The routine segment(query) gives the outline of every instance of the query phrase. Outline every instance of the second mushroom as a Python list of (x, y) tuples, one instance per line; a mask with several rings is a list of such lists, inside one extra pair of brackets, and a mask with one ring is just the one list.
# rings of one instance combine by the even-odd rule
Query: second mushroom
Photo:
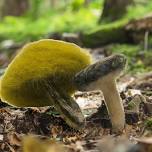
[(74, 81), (77, 87), (80, 91), (84, 91), (101, 90), (103, 93), (105, 99), (105, 103), (106, 105), (111, 119), (113, 131), (116, 132), (120, 132), (124, 129), (125, 121), (125, 116), (123, 104), (116, 86), (116, 80), (117, 78), (124, 69), (126, 65), (126, 60), (125, 56), (120, 54), (117, 54), (106, 58), (103, 60), (89, 66), (80, 72), (75, 76)]

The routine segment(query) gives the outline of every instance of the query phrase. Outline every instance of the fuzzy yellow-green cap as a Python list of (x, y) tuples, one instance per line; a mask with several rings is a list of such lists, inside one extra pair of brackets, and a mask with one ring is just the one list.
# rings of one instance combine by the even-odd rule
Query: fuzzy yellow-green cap
[(39, 82), (42, 80), (49, 84), (49, 83), (54, 84), (56, 88), (67, 93), (71, 93), (76, 89), (72, 82), (74, 75), (78, 72), (83, 69), (91, 63), (91, 58), (88, 52), (74, 44), (62, 41), (55, 40), (49, 39), (44, 39), (39, 41), (33, 42), (26, 45), (22, 48), (18, 54), (9, 65), (1, 79), (0, 92), (2, 100), (7, 102), (13, 105), (22, 107), (27, 106), (45, 106), (50, 105), (50, 102), (45, 95), (47, 94), (41, 89), (42, 87)]

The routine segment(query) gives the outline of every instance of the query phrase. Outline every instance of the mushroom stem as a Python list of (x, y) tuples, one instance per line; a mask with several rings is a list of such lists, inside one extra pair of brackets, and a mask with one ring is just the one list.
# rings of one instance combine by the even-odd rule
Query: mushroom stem
[(122, 102), (122, 101), (118, 92), (115, 80), (113, 80), (106, 82), (106, 81), (101, 84), (105, 83), (104, 87), (101, 88), (102, 91), (105, 99), (105, 103), (107, 107), (111, 120), (113, 128), (114, 133), (115, 132), (119, 132), (123, 130), (124, 129), (125, 119), (124, 108)]

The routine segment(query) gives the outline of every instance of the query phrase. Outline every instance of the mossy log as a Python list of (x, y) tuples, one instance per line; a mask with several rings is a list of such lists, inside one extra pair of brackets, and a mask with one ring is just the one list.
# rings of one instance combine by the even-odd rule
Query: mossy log
[(135, 19), (130, 21), (126, 20), (119, 21), (105, 25), (102, 25), (97, 29), (91, 32), (85, 33), (82, 34), (81, 39), (82, 42), (85, 47), (96, 47), (109, 44), (112, 43), (128, 43), (132, 44), (135, 43), (139, 43), (145, 41), (145, 37), (147, 32), (149, 37), (150, 34), (152, 34), (152, 15), (141, 18), (137, 19)]
[(89, 33), (86, 33), (82, 34), (81, 38), (82, 42), (85, 47), (96, 47), (104, 45), (111, 43), (117, 43), (115, 42), (123, 43), (128, 41), (128, 37), (125, 35), (127, 35), (125, 30), (125, 26), (127, 22), (125, 21), (126, 22), (113, 23), (106, 26), (102, 26), (95, 30)]

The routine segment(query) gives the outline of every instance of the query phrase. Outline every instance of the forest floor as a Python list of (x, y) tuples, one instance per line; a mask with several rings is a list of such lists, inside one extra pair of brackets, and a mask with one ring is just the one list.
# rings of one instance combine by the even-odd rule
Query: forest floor
[[(152, 93), (152, 73), (148, 73), (138, 76), (133, 76), (129, 74), (122, 75), (118, 82), (118, 87), (125, 109), (126, 121), (126, 125), (122, 135), (118, 135), (112, 134), (111, 130), (111, 126), (110, 119), (106, 107), (104, 103), (104, 99), (102, 93), (98, 91), (90, 92), (76, 92), (73, 96), (81, 108), (86, 118), (86, 124), (85, 129), (81, 132), (76, 131), (69, 127), (64, 121), (61, 116), (57, 113), (53, 107), (27, 108), (18, 108), (12, 107), (4, 103), (0, 102), (0, 152), (16, 152), (21, 151), (22, 147), (22, 138), (28, 134), (32, 134), (43, 140), (48, 139), (53, 139), (58, 142), (60, 141), (63, 142), (67, 149), (71, 152), (137, 152), (151, 152), (152, 150)], [(91, 52), (96, 59), (104, 56), (104, 55), (99, 48), (98, 51), (91, 50)], [(141, 151), (138, 150), (139, 146)]]

